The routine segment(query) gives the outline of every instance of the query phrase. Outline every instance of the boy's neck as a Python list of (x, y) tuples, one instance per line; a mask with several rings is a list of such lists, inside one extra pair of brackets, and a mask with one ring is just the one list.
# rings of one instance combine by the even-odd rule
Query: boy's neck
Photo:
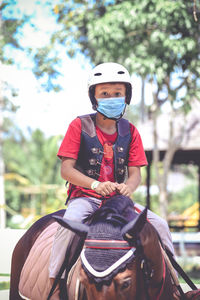
[(98, 112), (97, 111), (96, 118), (96, 125), (104, 132), (108, 134), (114, 134), (116, 131), (116, 121), (114, 120), (109, 119), (104, 116)]

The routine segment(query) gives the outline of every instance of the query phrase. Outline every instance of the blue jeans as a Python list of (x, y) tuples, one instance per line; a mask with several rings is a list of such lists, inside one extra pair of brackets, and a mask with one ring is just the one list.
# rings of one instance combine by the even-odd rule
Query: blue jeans
[(67, 219), (81, 222), (89, 216), (99, 208), (101, 204), (102, 200), (95, 198), (81, 197), (83, 198), (77, 198), (70, 200), (69, 204), (63, 217)]

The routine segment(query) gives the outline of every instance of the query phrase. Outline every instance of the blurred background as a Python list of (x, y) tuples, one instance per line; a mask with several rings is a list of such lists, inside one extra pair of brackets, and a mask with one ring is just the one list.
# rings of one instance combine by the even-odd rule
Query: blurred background
[(133, 98), (125, 116), (139, 129), (149, 163), (148, 167), (142, 168), (142, 183), (132, 197), (133, 201), (146, 205), (167, 220), (171, 229), (177, 256), (180, 263), (197, 283), (200, 276), (200, 81), (200, 1), (178, 0), (174, 1), (158, 0), (81, 0), (6, 0), (0, 2), (0, 228), (1, 247), (0, 264), (0, 289), (8, 289), (9, 283), (10, 261), (13, 248), (22, 234), (40, 217), (64, 207), (66, 192), (65, 183), (60, 176), (60, 163), (56, 155), (60, 144), (69, 124), (76, 116), (93, 112), (87, 93), (87, 80), (89, 71), (97, 64), (110, 61), (117, 62), (125, 66), (132, 75), (133, 89)]

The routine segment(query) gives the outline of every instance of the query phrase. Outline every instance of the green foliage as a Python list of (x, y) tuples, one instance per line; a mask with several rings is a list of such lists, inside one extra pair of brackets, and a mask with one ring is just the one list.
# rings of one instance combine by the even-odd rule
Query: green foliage
[[(136, 203), (138, 203), (144, 206), (145, 208), (146, 204), (146, 193), (143, 193), (139, 191), (137, 191), (134, 193), (133, 200)], [(155, 213), (159, 215), (160, 213), (159, 208), (158, 195), (151, 195), (151, 204), (150, 202), (151, 206), (150, 209)]]
[[(11, 3), (9, 5), (8, 1), (2, 1), (0, 8), (0, 61), (4, 64), (13, 64), (15, 59), (11, 59), (6, 56), (6, 47), (9, 46), (19, 49), (21, 49), (21, 47), (16, 36), (16, 35), (25, 22), (25, 18), (20, 20), (13, 18), (15, 17), (9, 19), (4, 16), (4, 11)], [(1, 114), (3, 111), (3, 124), (0, 124), (0, 131), (8, 132), (10, 127), (13, 125), (11, 114), (15, 112), (19, 108), (9, 100), (9, 96), (13, 97), (17, 96), (17, 90), (4, 81), (2, 76), (1, 89), (1, 95), (0, 108)], [(11, 94), (8, 96), (3, 96), (6, 94)], [(0, 156), (0, 160), (2, 159)]]
[(20, 20), (13, 18), (8, 19), (4, 17), (4, 11), (9, 4), (8, 1), (2, 1), (2, 3), (0, 6), (0, 61), (4, 62), (5, 63), (12, 63), (15, 61), (12, 59), (8, 59), (5, 55), (5, 51), (4, 47), (8, 45), (9, 45), (16, 48), (21, 48), (16, 36), (17, 31), (22, 27), (25, 21), (25, 19)]
[[(197, 201), (198, 197), (198, 189), (197, 185), (193, 184), (187, 186), (178, 192), (171, 193), (169, 194), (168, 205), (168, 214), (170, 214), (181, 215), (185, 210), (193, 205)], [(144, 206), (146, 206), (146, 193), (143, 193), (137, 190), (134, 194), (133, 201), (140, 204)], [(151, 210), (158, 214), (159, 214), (159, 206), (158, 195), (151, 195)]]
[(44, 133), (38, 129), (30, 133), (30, 137), (25, 137), (23, 133), (19, 130), (12, 133), (4, 142), (4, 148), (6, 168), (8, 172), (15, 172), (24, 177), (28, 179), (32, 184), (47, 183), (51, 183), (55, 182), (55, 181), (59, 166), (59, 162), (56, 158), (56, 153), (58, 148), (58, 144), (61, 138), (60, 136), (45, 138)]
[(61, 87), (56, 81), (56, 79), (60, 74), (57, 68), (60, 60), (58, 55), (60, 54), (56, 53), (54, 46), (53, 53), (52, 55), (52, 45), (49, 45), (43, 48), (39, 48), (36, 53), (35, 49), (28, 47), (25, 48), (21, 46), (20, 41), (20, 37), (23, 36), (23, 26), (28, 23), (32, 26), (35, 26), (31, 22), (31, 17), (26, 16), (21, 13), (22, 17), (18, 16), (20, 9), (19, 7), (17, 12), (13, 13), (13, 8), (16, 4), (16, 1), (7, 1), (5, 0), (0, 7), (0, 60), (4, 63), (14, 64), (15, 62), (14, 56), (10, 57), (6, 56), (8, 47), (19, 49), (25, 51), (29, 57), (34, 57), (35, 63), (35, 67), (32, 69), (38, 79), (41, 79), (41, 86), (45, 88), (48, 91), (52, 90), (56, 91), (60, 91)]
[[(61, 136), (47, 138), (40, 130), (30, 131), (28, 135), (24, 135), (21, 131), (17, 129), (12, 120), (12, 113), (16, 111), (17, 107), (10, 102), (9, 98), (17, 95), (17, 91), (3, 81), (2, 91), (2, 95), (6, 94), (7, 97), (1, 97), (0, 110), (4, 113), (3, 127), (0, 123), (0, 161), (4, 158), (5, 170), (6, 208), (8, 215), (8, 224), (12, 226), (10, 216), (16, 213), (22, 214), (26, 217), (29, 213), (38, 214), (44, 214), (54, 209), (56, 210), (64, 205), (64, 191), (59, 187), (65, 183), (61, 179), (59, 168), (59, 161), (56, 156)], [(4, 63), (15, 63), (15, 58), (9, 59), (7, 55), (7, 49), (16, 48), (22, 50), (19, 36), (23, 34), (21, 30), (28, 19), (26, 16), (20, 17), (12, 11), (13, 7), (17, 1), (3, 1), (0, 7), (0, 60)], [(38, 70), (37, 76), (39, 77), (45, 72), (49, 74), (46, 87), (49, 90), (58, 73), (54, 64), (59, 60), (47, 55), (52, 48), (48, 46), (48, 51), (44, 51), (35, 56), (36, 61), (41, 67), (41, 74)], [(54, 89), (59, 91), (59, 86), (54, 85)], [(31, 49), (26, 49), (28, 54), (31, 55)], [(44, 64), (39, 63), (41, 58)], [(2, 153), (2, 144), (3, 146), (3, 156)]]
[(200, 62), (199, 57), (199, 22), (195, 22), (193, 15), (193, 2), (185, 0), (170, 1), (162, 0), (151, 0), (121, 1), (117, 0), (111, 1), (71, 1), (61, 0), (59, 4), (54, 8), (54, 12), (57, 17), (57, 22), (62, 28), (54, 34), (51, 40), (52, 44), (61, 43), (65, 48), (67, 52), (70, 56), (75, 56), (78, 50), (91, 59), (92, 63), (97, 64), (102, 62), (113, 61), (121, 63), (126, 66), (129, 70), (153, 82), (155, 87), (155, 92), (161, 104), (162, 100), (161, 91), (165, 93), (168, 99), (181, 102), (183, 110), (186, 112), (190, 109), (190, 102), (193, 97), (200, 99), (198, 91), (199, 85)]
[[(3, 128), (4, 133), (8, 133), (10, 129), (10, 128), (14, 127), (12, 119), (13, 115), (17, 111), (18, 107), (9, 100), (9, 97), (3, 95), (1, 105), (2, 106), (1, 109), (3, 113)], [(9, 92), (10, 96), (15, 97), (17, 96), (17, 90), (15, 89), (7, 83), (6, 82), (2, 82), (2, 94), (7, 93)]]
[(127, 105), (126, 111), (124, 117), (134, 124), (136, 126), (137, 126), (139, 119), (139, 105), (129, 105), (128, 107)]
[[(44, 79), (47, 90), (54, 88), (59, 91), (59, 86), (54, 85), (56, 77), (59, 73), (56, 67), (59, 62), (59, 48), (61, 44), (72, 58), (79, 52), (90, 58), (92, 63), (97, 64), (102, 62), (113, 61), (121, 63), (126, 66), (129, 70), (150, 81), (154, 88), (158, 103), (161, 104), (168, 100), (173, 106), (176, 101), (186, 113), (190, 110), (191, 100), (195, 97), (200, 100), (199, 85), (200, 62), (199, 57), (199, 22), (194, 21), (192, 10), (192, 1), (182, 0), (173, 1), (159, 0), (126, 0), (74, 1), (60, 0), (53, 10), (60, 28), (52, 35), (50, 44), (33, 52), (29, 49), (35, 60), (35, 66), (34, 71), (37, 77)], [(15, 172), (28, 180), (30, 184), (35, 185), (46, 184), (56, 182), (61, 175), (57, 176), (58, 166), (55, 162), (55, 153), (53, 149), (56, 142), (53, 138), (46, 140), (41, 131), (32, 132), (29, 138), (15, 132), (5, 142), (4, 151), (6, 159), (6, 172)], [(53, 191), (49, 194), (48, 200), (44, 200), (40, 195), (22, 197), (21, 191), (17, 188), (8, 187), (11, 183), (14, 187), (18, 187), (16, 183), (6, 182), (7, 194), (9, 204), (18, 211), (29, 202), (37, 201), (34, 207), (41, 206), (37, 203), (47, 201), (51, 204), (59, 205), (59, 199), (55, 199), (55, 195)], [(15, 19), (9, 20), (3, 19), (0, 35), (0, 59), (3, 60), (4, 47), (6, 43), (11, 44), (15, 47), (19, 46), (15, 40), (15, 35), (21, 23)], [(134, 201), (143, 202), (144, 196), (135, 194)], [(153, 196), (153, 210), (157, 211), (157, 196)], [(134, 112), (130, 109), (127, 113), (135, 119)], [(2, 12), (6, 4), (3, 0), (4, 6), (0, 8)], [(173, 199), (173, 209), (177, 208)], [(184, 195), (180, 195), (179, 200)]]
[[(185, 186), (183, 182), (183, 187), (179, 191), (175, 192), (169, 191), (168, 206), (168, 214), (173, 215), (180, 215), (187, 209), (195, 204), (198, 200), (198, 167), (194, 165), (176, 165), (171, 169), (170, 173), (176, 172), (185, 176)], [(138, 203), (144, 206), (146, 205), (146, 190), (144, 193), (139, 187), (134, 193), (133, 200)], [(151, 210), (158, 214), (159, 214), (159, 203), (158, 199), (159, 195), (156, 193), (151, 195)], [(155, 170), (153, 166), (151, 168), (151, 187), (155, 186), (156, 183), (155, 178)], [(145, 179), (146, 181), (146, 168), (141, 168), (143, 181), (142, 184), (144, 187), (146, 184)], [(160, 165), (161, 168), (161, 162)]]
[[(199, 261), (197, 260), (196, 262), (195, 260), (191, 261), (190, 257), (177, 257), (177, 260), (180, 265), (184, 270), (189, 277), (193, 282), (194, 284), (198, 284), (199, 285), (200, 267)], [(180, 283), (185, 283), (181, 276), (180, 275), (179, 281), (180, 279)]]
[(14, 130), (4, 141), (4, 145), (3, 149), (4, 153), (6, 172), (7, 177), (4, 178), (7, 179), (5, 184), (7, 205), (11, 208), (20, 213), (23, 209), (28, 208), (35, 214), (45, 214), (47, 211), (60, 208), (64, 203), (65, 195), (59, 191), (64, 182), (61, 178), (60, 173), (60, 164), (59, 160), (56, 156), (61, 138), (61, 136), (54, 136), (46, 138), (44, 134), (38, 129), (34, 131), (30, 131), (29, 136), (25, 136), (20, 130)]
[(174, 212), (180, 214), (184, 212), (184, 210), (185, 210), (191, 206), (197, 201), (198, 197), (198, 191), (197, 182), (196, 184), (192, 184), (187, 186), (180, 191), (169, 195), (169, 213)]
[[(55, 83), (55, 80), (60, 74), (56, 67), (59, 62), (60, 62), (59, 55), (54, 56), (51, 54), (52, 50), (52, 46), (49, 45), (49, 46), (37, 49), (37, 53), (34, 54), (35, 67), (33, 68), (33, 72), (34, 72), (37, 78), (42, 78), (44, 82), (42, 85), (48, 92), (52, 90), (56, 91), (57, 92), (61, 90), (61, 86)], [(30, 52), (34, 52), (31, 49)], [(45, 75), (46, 77), (44, 81), (44, 79)]]
[(10, 287), (10, 282), (1, 282), (0, 285), (0, 290), (8, 290)]

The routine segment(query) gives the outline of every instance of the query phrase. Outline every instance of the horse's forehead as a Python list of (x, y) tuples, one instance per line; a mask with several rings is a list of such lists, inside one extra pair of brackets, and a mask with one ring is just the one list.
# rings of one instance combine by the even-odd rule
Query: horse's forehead
[(129, 300), (130, 298), (133, 299), (138, 300), (134, 297), (136, 297), (136, 288), (137, 284), (136, 273), (136, 268), (134, 268), (134, 264), (131, 264), (131, 267), (135, 269), (128, 268), (122, 272), (119, 273), (115, 276), (114, 277), (109, 285), (103, 285), (100, 290), (98, 290), (95, 284), (89, 280), (89, 279), (83, 268), (81, 268), (80, 275), (79, 277), (81, 282), (83, 283), (89, 293), (88, 295), (90, 300), (96, 299), (101, 300), (107, 300), (105, 299), (114, 300), (119, 299), (122, 297), (121, 288), (123, 286), (124, 282), (127, 282), (127, 280), (131, 280), (131, 289), (130, 289), (128, 294), (124, 294), (123, 299), (125, 299)]
[(127, 268), (122, 272), (119, 273), (114, 276), (113, 280), (120, 283), (120, 282), (129, 277), (134, 277), (135, 274), (136, 276), (136, 268), (134, 268), (134, 264), (131, 264), (132, 267), (131, 268)]

